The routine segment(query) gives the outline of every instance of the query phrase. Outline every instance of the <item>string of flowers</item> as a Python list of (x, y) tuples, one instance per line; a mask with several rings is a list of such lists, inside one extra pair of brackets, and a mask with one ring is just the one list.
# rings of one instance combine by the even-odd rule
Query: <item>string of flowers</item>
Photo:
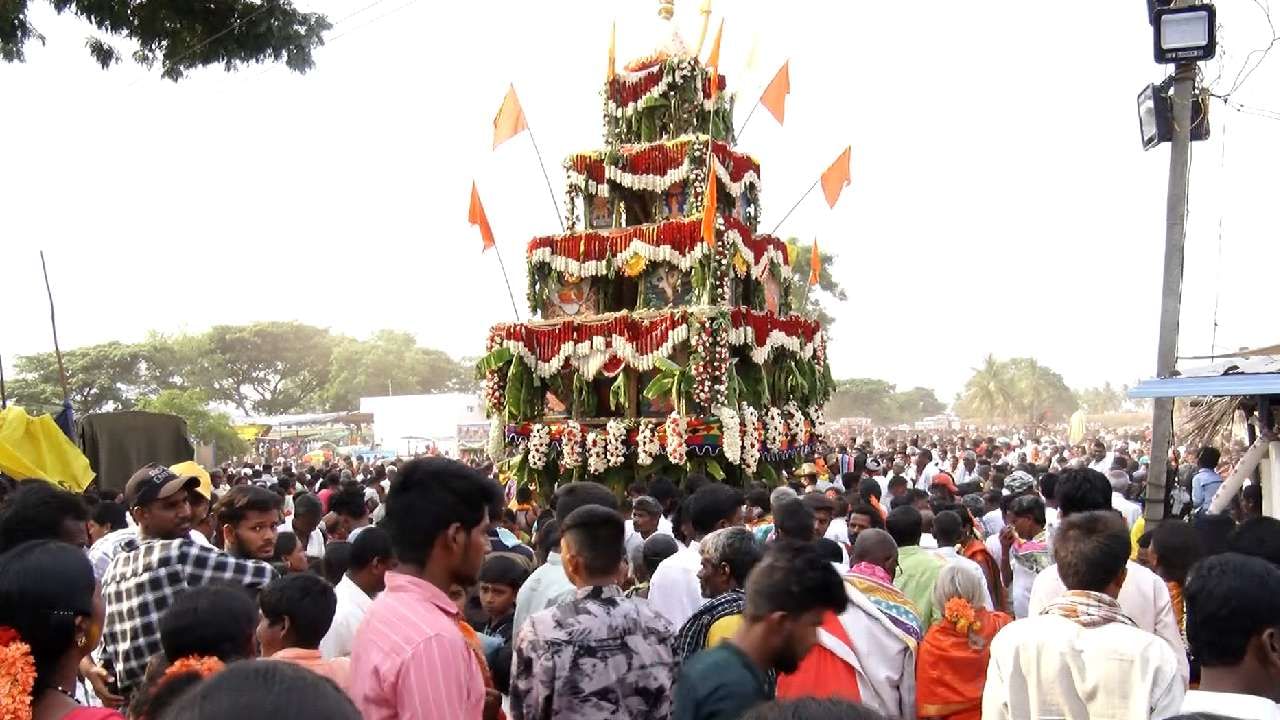
[(805, 418), (797, 403), (793, 401), (789, 401), (784, 407), (789, 426), (789, 433), (795, 445), (808, 445), (805, 427)]
[[(495, 368), (486, 372), (483, 383), (483, 397), (486, 409), (486, 415), (490, 416), (501, 413), (505, 406), (505, 397), (506, 375), (502, 368)], [(491, 352), (503, 343), (503, 337), (496, 327), (489, 332), (486, 344), (486, 353)]]
[(637, 433), (637, 464), (641, 466), (648, 466), (661, 451), (661, 447), (659, 443), (653, 422), (649, 420), (642, 420), (639, 425)]
[(765, 443), (768, 450), (775, 453), (781, 452), (785, 438), (784, 420), (781, 410), (776, 407), (771, 407), (766, 410), (765, 417)]
[(721, 422), (721, 449), (724, 459), (731, 464), (740, 464), (742, 456), (742, 437), (739, 416), (731, 407), (721, 405), (716, 410), (716, 414)]
[(544, 468), (547, 461), (551, 438), (551, 430), (545, 425), (539, 423), (533, 425), (529, 435), (527, 454), (527, 463), (532, 469), (540, 470)]
[(944, 620), (953, 625), (958, 633), (971, 635), (970, 642), (973, 643), (974, 637), (981, 629), (981, 622), (977, 619), (975, 610), (965, 597), (953, 597), (945, 603), (943, 615)]
[(812, 433), (815, 438), (822, 438), (826, 436), (828, 432), (828, 427), (825, 421), (824, 412), (822, 406), (818, 405), (814, 405), (809, 408), (809, 414), (812, 421)]
[(35, 662), (30, 646), (22, 641), (17, 631), (7, 626), (0, 628), (0, 716), (8, 720), (32, 720), (32, 694), (36, 676)]
[(486, 450), (490, 460), (496, 463), (502, 461), (505, 447), (505, 425), (500, 415), (494, 415), (491, 419), (487, 446)]
[(744, 402), (741, 406), (741, 418), (743, 427), (742, 436), (741, 465), (744, 471), (749, 474), (753, 474), (757, 468), (760, 455), (760, 447), (761, 437), (758, 413), (753, 407)]
[(686, 460), (686, 420), (673, 410), (665, 422), (666, 440), (666, 453), (671, 463), (678, 465), (683, 464)]
[(626, 452), (626, 438), (627, 432), (625, 424), (620, 420), (611, 418), (606, 425), (607, 439), (607, 459), (609, 467), (618, 467), (624, 463)]
[(582, 464), (582, 448), (583, 436), (581, 427), (577, 421), (571, 419), (565, 424), (562, 436), (561, 457), (560, 462), (563, 468), (568, 469), (576, 468)]
[(587, 469), (590, 474), (598, 475), (604, 472), (609, 466), (608, 459), (606, 455), (606, 446), (607, 442), (603, 434), (598, 431), (592, 431), (587, 436)]

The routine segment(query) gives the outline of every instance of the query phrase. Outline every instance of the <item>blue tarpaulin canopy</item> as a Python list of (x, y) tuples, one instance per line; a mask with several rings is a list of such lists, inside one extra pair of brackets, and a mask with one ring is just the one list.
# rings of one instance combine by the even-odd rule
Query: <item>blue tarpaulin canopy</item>
[(1206, 366), (1184, 370), (1177, 376), (1166, 378), (1155, 378), (1142, 381), (1128, 391), (1129, 398), (1167, 398), (1209, 396), (1248, 396), (1280, 394), (1280, 347), (1270, 347), (1255, 351), (1243, 351), (1236, 357)]

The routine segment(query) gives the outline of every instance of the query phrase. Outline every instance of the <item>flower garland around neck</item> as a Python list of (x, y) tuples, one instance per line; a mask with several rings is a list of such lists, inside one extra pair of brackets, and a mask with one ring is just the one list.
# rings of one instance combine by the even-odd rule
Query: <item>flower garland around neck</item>
[(36, 678), (35, 662), (30, 646), (22, 641), (17, 631), (10, 627), (0, 627), (0, 716), (8, 720), (32, 720), (33, 689)]

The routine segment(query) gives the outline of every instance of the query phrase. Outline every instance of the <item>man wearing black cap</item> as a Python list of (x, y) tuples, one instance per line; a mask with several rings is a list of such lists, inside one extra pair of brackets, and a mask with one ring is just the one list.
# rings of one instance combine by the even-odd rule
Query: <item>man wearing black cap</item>
[(152, 463), (135, 472), (125, 487), (126, 503), (139, 526), (139, 537), (124, 544), (111, 562), (102, 579), (102, 594), (107, 611), (103, 631), (103, 664), (114, 674), (119, 693), (126, 698), (139, 685), (151, 656), (162, 651), (159, 628), (160, 619), (171, 604), (186, 589), (214, 583), (262, 587), (277, 576), (270, 564), (254, 560), (241, 560), (188, 539), (191, 521), (189, 491), (198, 486), (197, 478), (179, 476), (166, 467)]

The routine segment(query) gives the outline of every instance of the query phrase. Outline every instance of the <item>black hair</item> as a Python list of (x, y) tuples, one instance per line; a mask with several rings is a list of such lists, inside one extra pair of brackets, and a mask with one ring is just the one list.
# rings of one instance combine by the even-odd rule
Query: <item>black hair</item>
[(1039, 478), (1038, 483), (1041, 495), (1045, 498), (1054, 498), (1056, 502), (1056, 489), (1059, 477), (1058, 473), (1046, 472)]
[(53, 539), (38, 539), (18, 545), (0, 557), (0, 625), (12, 628), (31, 649), (36, 673), (33, 697), (39, 697), (43, 690), (56, 686), (55, 674), (59, 664), (75, 643), (75, 620), (77, 616), (92, 617), (95, 584), (94, 571), (83, 550)]
[(750, 507), (758, 508), (767, 513), (771, 511), (770, 492), (766, 489), (752, 489), (746, 493), (745, 500), (746, 504)]
[(755, 706), (740, 718), (742, 720), (884, 720), (884, 716), (865, 706), (842, 699), (805, 697), (785, 700), (776, 700)]
[(836, 541), (824, 537), (816, 540), (814, 544), (820, 555), (829, 562), (839, 563), (844, 561), (844, 555), (840, 546)]
[(356, 519), (360, 519), (368, 516), (369, 510), (366, 504), (364, 490), (357, 486), (343, 488), (333, 493), (329, 498), (329, 511), (341, 516)]
[(616, 510), (597, 505), (585, 505), (571, 512), (561, 525), (561, 537), (571, 538), (572, 549), (584, 560), (584, 570), (592, 576), (610, 576), (618, 572), (618, 568), (623, 559), (625, 532), (624, 522)]
[(1061, 580), (1067, 589), (1103, 592), (1124, 571), (1131, 549), (1131, 542), (1122, 518), (1113, 510), (1075, 513), (1063, 519), (1055, 534), (1053, 552)]
[(618, 509), (618, 500), (612, 490), (599, 483), (588, 481), (566, 483), (557, 488), (555, 494), (555, 508), (556, 518), (562, 526), (566, 518), (575, 510), (586, 505), (596, 505), (610, 509), (616, 513)]
[(92, 510), (91, 519), (99, 525), (107, 527), (111, 531), (127, 528), (127, 513), (123, 505), (115, 502), (107, 501), (102, 501)]
[(299, 540), (294, 532), (290, 531), (282, 531), (277, 534), (274, 551), (271, 560), (275, 562), (283, 561), (286, 557), (290, 555), (295, 551), (299, 544)]
[(1201, 513), (1193, 516), (1193, 525), (1200, 537), (1204, 557), (1227, 552), (1230, 538), (1236, 528), (1234, 520), (1228, 514), (1219, 514)]
[(923, 517), (919, 510), (911, 505), (903, 505), (890, 511), (886, 520), (886, 529), (899, 547), (915, 546), (919, 544), (923, 531)]
[[(352, 543), (344, 541), (334, 541), (327, 544), (325, 548), (325, 554), (321, 561), (321, 573), (330, 584), (337, 585), (350, 568), (351, 559), (353, 554)], [(361, 532), (357, 539), (370, 532), (378, 528), (371, 528)]]
[(503, 585), (518, 591), (530, 574), (527, 566), (514, 558), (504, 554), (495, 554), (487, 557), (482, 564), (478, 580), (483, 583)]
[(648, 494), (656, 499), (665, 506), (667, 501), (674, 500), (677, 496), (677, 490), (672, 480), (664, 476), (659, 476), (650, 481)]
[(296, 664), (281, 661), (261, 660), (253, 662), (234, 664), (197, 685), (160, 715), (159, 720), (215, 720), (221, 718), (236, 718), (240, 720), (274, 720), (281, 717), (305, 717), (311, 720), (360, 720), (361, 716), (347, 694), (331, 681)]
[(884, 529), (884, 519), (880, 512), (870, 505), (866, 504), (855, 504), (849, 510), (847, 515), (859, 514), (868, 517), (870, 523), (870, 527), (878, 529)]
[(714, 531), (720, 522), (731, 520), (740, 509), (744, 500), (742, 491), (731, 486), (719, 483), (709, 483), (704, 485), (690, 496), (689, 511), (689, 520), (696, 534), (704, 534)]
[(348, 569), (359, 571), (368, 567), (377, 559), (387, 560), (393, 557), (393, 550), (391, 538), (384, 529), (374, 526), (362, 530), (350, 544), (350, 552)]
[(1058, 503), (1061, 517), (1076, 513), (1097, 511), (1112, 508), (1111, 501), (1112, 490), (1110, 482), (1103, 474), (1090, 468), (1073, 468), (1063, 472), (1058, 478), (1055, 490), (1055, 497)]
[(266, 586), (259, 595), (259, 607), (264, 618), (272, 625), (277, 625), (287, 618), (297, 646), (304, 649), (316, 649), (328, 632), (336, 611), (337, 598), (332, 586), (321, 577), (308, 573), (297, 573), (276, 579)]
[(169, 662), (192, 656), (212, 656), (227, 662), (246, 658), (252, 651), (259, 612), (245, 588), (220, 585), (207, 585), (188, 589), (178, 596), (163, 614), (159, 623), (161, 645)]
[(843, 582), (833, 567), (821, 554), (814, 543), (801, 543), (782, 540), (773, 543), (748, 577), (745, 590), (746, 600), (744, 615), (749, 621), (758, 621), (777, 611), (797, 616), (820, 608), (842, 613), (848, 602)]
[(965, 530), (960, 515), (952, 510), (945, 510), (936, 514), (933, 523), (933, 533), (940, 547), (953, 546), (961, 542), (965, 534)]
[(1262, 558), (1280, 568), (1280, 519), (1269, 517), (1257, 517), (1246, 521), (1238, 526), (1228, 540), (1228, 551)]
[(1025, 495), (1014, 498), (1009, 504), (1008, 513), (1020, 517), (1029, 517), (1039, 526), (1043, 527), (1046, 523), (1046, 509), (1044, 501), (1037, 495)]
[(501, 501), (501, 491), (493, 481), (463, 463), (439, 457), (412, 460), (401, 470), (386, 499), (386, 515), (383, 522), (389, 533), (398, 560), (413, 565), (425, 565), (439, 536), (456, 522), (469, 531), (477, 527), (486, 519), (489, 508)]
[(540, 553), (544, 556), (552, 552), (556, 552), (560, 544), (560, 534), (558, 521), (553, 518), (539, 524), (534, 540), (534, 544), (536, 552)]
[(323, 514), (323, 504), (318, 497), (310, 493), (299, 493), (294, 496), (294, 516), (313, 516), (319, 519)]
[(881, 488), (878, 481), (871, 479), (865, 479), (859, 482), (857, 489), (859, 496), (864, 502), (869, 502), (872, 497), (878, 500), (881, 498), (882, 494)]
[(523, 504), (531, 502), (533, 498), (533, 492), (531, 487), (527, 485), (522, 485), (516, 489), (516, 498), (517, 502)]
[(825, 511), (834, 515), (836, 510), (836, 505), (835, 501), (828, 497), (824, 493), (810, 492), (800, 496), (801, 501), (814, 513)]
[(651, 576), (663, 560), (678, 552), (679, 546), (673, 537), (660, 533), (655, 533), (644, 541), (642, 548), (642, 561)]
[(685, 491), (687, 495), (691, 496), (703, 487), (710, 483), (709, 478), (702, 474), (698, 473), (690, 473), (685, 477), (683, 485)]
[(1204, 667), (1235, 666), (1244, 660), (1249, 642), (1261, 632), (1269, 628), (1280, 628), (1280, 604), (1274, 601), (1280, 594), (1280, 569), (1260, 558), (1233, 553), (1206, 558), (1197, 566), (1184, 588), (1187, 636), (1192, 652)]
[(887, 488), (891, 491), (896, 488), (905, 486), (909, 483), (902, 475), (895, 475), (887, 482)]
[(1138, 537), (1137, 546), (1142, 549), (1147, 549), (1151, 547), (1154, 530), (1147, 530)]
[(1217, 448), (1210, 446), (1206, 446), (1200, 450), (1197, 456), (1197, 463), (1199, 468), (1206, 469), (1215, 469), (1219, 463), (1221, 458), (1221, 452)]
[(231, 488), (214, 506), (213, 511), (219, 528), (229, 525), (235, 527), (243, 520), (249, 512), (279, 512), (283, 506), (283, 499), (275, 493), (265, 488), (254, 485), (244, 485)]
[(64, 540), (64, 529), (68, 520), (84, 523), (89, 519), (88, 508), (78, 495), (57, 487), (43, 480), (26, 480), (18, 483), (17, 488), (6, 497), (0, 513), (0, 553), (30, 540)]
[(910, 506), (914, 504), (914, 499), (909, 493), (901, 495), (893, 496), (889, 503), (889, 507), (890, 511), (899, 507)]
[(1199, 533), (1188, 523), (1171, 520), (1159, 524), (1153, 532), (1151, 549), (1156, 555), (1158, 572), (1165, 581), (1185, 584), (1190, 570), (1203, 556), (1203, 547)]
[(803, 542), (812, 542), (815, 531), (815, 519), (813, 511), (799, 498), (787, 498), (777, 504), (773, 512), (775, 528), (778, 535), (788, 540)]

